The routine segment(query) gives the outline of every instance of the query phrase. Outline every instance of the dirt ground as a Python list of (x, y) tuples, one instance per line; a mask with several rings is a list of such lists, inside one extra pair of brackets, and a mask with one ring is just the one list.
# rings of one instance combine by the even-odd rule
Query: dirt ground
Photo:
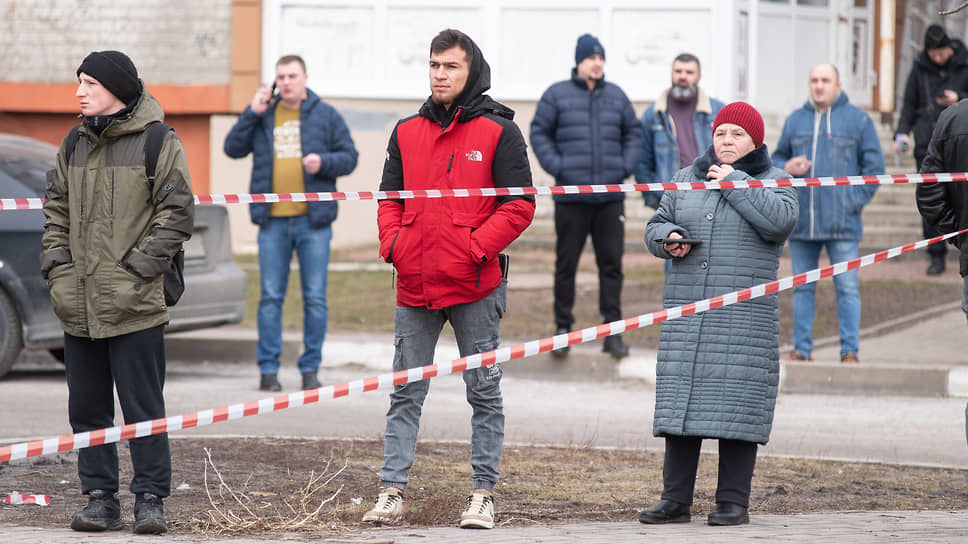
[[(383, 445), (376, 441), (322, 441), (267, 439), (178, 439), (172, 439), (173, 491), (165, 506), (173, 533), (209, 538), (222, 534), (279, 536), (280, 531), (297, 532), (302, 539), (353, 533), (361, 527), (359, 520), (374, 500)], [(626, 451), (589, 448), (507, 447), (501, 462), (502, 479), (496, 494), (497, 523), (511, 525), (586, 520), (634, 520), (638, 511), (657, 501), (661, 488), (661, 454), (649, 451)], [(760, 458), (753, 481), (751, 514), (777, 514), (856, 510), (961, 509), (968, 503), (968, 471), (771, 458)], [(909, 258), (880, 263), (860, 270), (863, 309), (862, 329), (959, 300), (961, 288), (955, 262), (942, 277), (924, 277), (925, 259)], [(67, 527), (72, 513), (85, 505), (76, 473), (76, 451), (0, 465), (0, 498), (10, 491), (51, 495), (51, 506), (0, 505), (0, 522), (37, 527)], [(403, 523), (413, 526), (445, 526), (456, 524), (469, 484), (468, 445), (421, 442), (407, 495), (409, 511)], [(527, 273), (548, 272), (548, 287), (513, 290), (502, 326), (507, 342), (528, 340), (552, 334), (549, 255), (519, 251), (515, 259)], [(346, 304), (332, 304), (330, 328), (350, 330), (392, 324), (392, 285), (388, 275), (373, 274), (372, 281), (385, 286), (387, 296), (365, 296), (350, 290)], [(630, 316), (661, 309), (662, 264), (646, 255), (628, 254), (622, 314)], [(693, 512), (702, 515), (713, 509), (717, 458), (711, 454), (702, 457)], [(818, 287), (816, 338), (835, 336), (837, 328), (832, 281), (826, 279)], [(576, 328), (597, 324), (597, 287), (578, 289), (576, 305)], [(649, 327), (624, 334), (631, 345), (656, 347), (659, 327)], [(790, 291), (780, 294), (781, 343), (788, 343), (791, 329)], [(126, 444), (119, 445), (123, 487), (130, 481), (130, 465)], [(131, 524), (133, 497), (125, 489), (121, 494), (127, 528)], [(360, 315), (341, 316), (340, 307), (354, 307)], [(789, 261), (782, 260), (780, 276), (789, 275)], [(368, 274), (356, 273), (356, 284)]]
[[(208, 538), (219, 535), (280, 536), (280, 532), (298, 533), (301, 539), (350, 534), (361, 528), (360, 517), (373, 503), (382, 457), (382, 443), (373, 440), (173, 439), (173, 495), (164, 502), (172, 533)], [(496, 491), (497, 524), (509, 525), (590, 520), (635, 520), (638, 511), (657, 501), (661, 488), (662, 453), (588, 448), (507, 447), (501, 462), (502, 479)], [(761, 457), (758, 461), (752, 491), (751, 514), (783, 514), (852, 510), (961, 509), (968, 501), (968, 471), (871, 464), (829, 462)], [(412, 526), (447, 526), (456, 524), (469, 484), (468, 445), (446, 443), (420, 443), (406, 498), (409, 510), (402, 524)], [(33, 527), (66, 527), (73, 512), (85, 506), (76, 474), (76, 452), (71, 452), (0, 465), (0, 480), (6, 490), (51, 494), (51, 506), (0, 505), (0, 522)], [(717, 466), (716, 455), (702, 455), (693, 514), (705, 514), (713, 508)], [(127, 529), (131, 526), (133, 497), (125, 489), (120, 495)], [(130, 462), (125, 445), (119, 447), (124, 486), (130, 479)]]

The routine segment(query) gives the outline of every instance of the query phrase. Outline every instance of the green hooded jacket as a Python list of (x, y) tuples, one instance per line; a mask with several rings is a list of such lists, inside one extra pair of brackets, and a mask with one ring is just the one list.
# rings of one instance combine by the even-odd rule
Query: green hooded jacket
[(46, 218), (41, 268), (48, 281), (52, 306), (66, 333), (79, 337), (106, 338), (143, 330), (167, 323), (169, 319), (163, 291), (163, 276), (182, 243), (190, 238), (193, 228), (194, 202), (187, 159), (184, 148), (174, 132), (169, 132), (159, 155), (154, 183), (148, 180), (145, 171), (145, 129), (150, 123), (163, 120), (164, 114), (159, 104), (142, 85), (142, 93), (130, 115), (113, 121), (98, 135), (83, 125), (70, 164), (66, 164), (65, 141), (58, 152), (56, 168), (48, 172), (44, 211)]

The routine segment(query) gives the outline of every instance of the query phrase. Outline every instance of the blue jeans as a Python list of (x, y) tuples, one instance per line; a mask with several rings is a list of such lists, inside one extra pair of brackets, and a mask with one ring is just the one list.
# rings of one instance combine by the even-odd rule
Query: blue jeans
[[(836, 302), (841, 348), (841, 354), (859, 352), (859, 328), (861, 312), (858, 277), (856, 269), (833, 277), (836, 296)], [(813, 241), (789, 240), (789, 250), (794, 274), (799, 274), (817, 268), (821, 250), (826, 247), (831, 264), (854, 259), (858, 257), (858, 242), (854, 240), (833, 240)], [(792, 299), (793, 305), (794, 349), (809, 357), (813, 347), (812, 335), (815, 312), (815, 296), (816, 282), (794, 287)]]
[(291, 259), (294, 250), (298, 258), (304, 317), (303, 333), (304, 351), (298, 361), (299, 372), (311, 372), (317, 370), (322, 360), (322, 348), (327, 326), (327, 286), (328, 264), (332, 231), (330, 225), (320, 228), (310, 228), (307, 214), (290, 217), (271, 217), (259, 229), (258, 238), (261, 293), (257, 316), (258, 341), (257, 348), (257, 361), (262, 374), (278, 374), (282, 349), (282, 308), (288, 285)]
[[(392, 368), (395, 372), (431, 364), (438, 339), (444, 323), (449, 321), (453, 328), (461, 357), (496, 349), (500, 344), (499, 323), (506, 309), (507, 284), (506, 280), (488, 296), (475, 302), (461, 304), (439, 310), (431, 310), (421, 307), (396, 307), (394, 320), (395, 330), (395, 355)], [(485, 368), (470, 369), (463, 372), (467, 400), (472, 408), (471, 457), (473, 488), (493, 490), (499, 476), (497, 469), (503, 447), (504, 431), (503, 399), (500, 386), (502, 372), (499, 363)], [(408, 481), (408, 472), (413, 463), (423, 403), (430, 387), (429, 379), (394, 387), (391, 394), (385, 437), (385, 463), (380, 473), (383, 486), (405, 489)]]

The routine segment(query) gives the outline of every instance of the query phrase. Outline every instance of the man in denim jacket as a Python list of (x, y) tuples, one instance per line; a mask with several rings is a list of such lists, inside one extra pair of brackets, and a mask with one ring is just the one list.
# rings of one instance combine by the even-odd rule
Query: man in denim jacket
[[(680, 53), (673, 61), (670, 87), (662, 92), (653, 105), (648, 108), (641, 118), (643, 135), (642, 148), (635, 177), (637, 183), (669, 182), (678, 169), (687, 167), (712, 144), (712, 124), (723, 103), (711, 97), (698, 86), (701, 76), (700, 59), (689, 53)], [(657, 209), (662, 195), (661, 191), (642, 192), (645, 205)], [(677, 122), (688, 118), (689, 122)]]
[[(830, 64), (820, 64), (812, 68), (809, 78), (810, 99), (788, 117), (773, 155), (773, 163), (795, 177), (816, 177), (884, 174), (884, 163), (882, 149), (873, 123), (868, 115), (848, 102), (848, 96), (842, 91), (837, 68)], [(858, 243), (862, 238), (861, 212), (877, 190), (877, 185), (799, 188), (799, 218), (797, 226), (788, 242), (794, 275), (817, 267), (821, 250), (825, 247), (832, 264), (858, 257)], [(856, 270), (834, 276), (841, 347), (841, 363), (858, 363), (859, 329), (861, 307)], [(800, 361), (811, 360), (813, 322), (815, 311), (815, 282), (793, 288), (794, 349), (789, 360)]]

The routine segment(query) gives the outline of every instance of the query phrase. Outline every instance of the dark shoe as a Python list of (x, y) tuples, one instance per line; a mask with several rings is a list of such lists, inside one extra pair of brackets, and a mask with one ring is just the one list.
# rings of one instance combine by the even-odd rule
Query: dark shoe
[[(570, 346), (567, 346), (557, 349), (551, 351), (551, 355), (559, 359), (567, 357), (570, 351)], [(556, 329), (555, 335), (567, 334), (571, 331), (567, 328), (560, 327)]]
[(787, 360), (793, 362), (809, 362), (813, 361), (813, 358), (793, 349), (789, 355)]
[(70, 526), (74, 531), (93, 531), (120, 530), (122, 526), (120, 503), (113, 493), (101, 490), (93, 490), (88, 493), (89, 501), (87, 506), (74, 514)]
[(602, 352), (609, 353), (614, 359), (620, 359), (629, 355), (629, 349), (618, 334), (609, 336), (604, 339)]
[(310, 390), (320, 388), (321, 384), (318, 379), (316, 371), (312, 371), (308, 372), (304, 372), (301, 374), (302, 378), (302, 390)]
[(925, 273), (930, 276), (937, 275), (944, 273), (946, 266), (945, 259), (944, 255), (940, 255), (930, 254), (930, 264)]
[(168, 528), (164, 516), (162, 499), (158, 496), (151, 493), (142, 493), (136, 495), (134, 510), (135, 520), (132, 530), (134, 534), (161, 534), (167, 532)]
[(674, 501), (662, 499), (656, 505), (649, 509), (639, 512), (639, 522), (646, 524), (685, 523), (691, 521), (690, 507), (689, 505), (678, 503)]
[(270, 374), (261, 374), (259, 390), (264, 391), (278, 392), (282, 390), (282, 387), (277, 378), (277, 374)]
[(843, 354), (842, 354), (840, 359), (843, 364), (859, 364), (859, 359), (856, 353), (848, 352)]
[(717, 502), (715, 510), (708, 515), (708, 524), (716, 526), (728, 526), (745, 524), (749, 523), (748, 509), (738, 504), (726, 502)]

